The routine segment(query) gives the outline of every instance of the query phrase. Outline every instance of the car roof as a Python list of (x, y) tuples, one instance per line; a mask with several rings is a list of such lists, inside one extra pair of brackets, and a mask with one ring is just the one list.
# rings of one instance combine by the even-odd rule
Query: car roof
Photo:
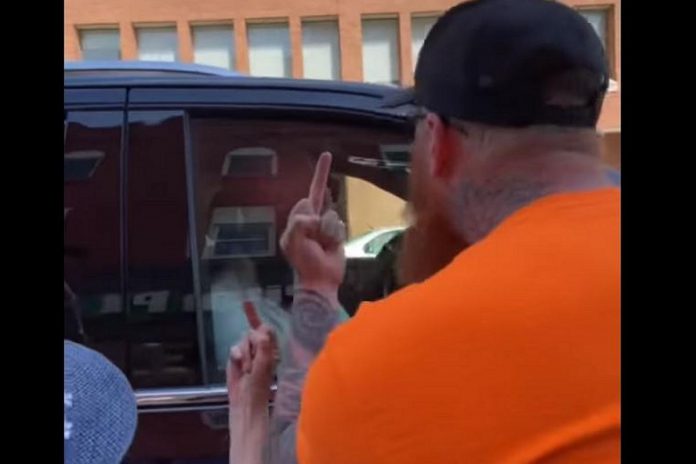
[(412, 107), (405, 105), (395, 107), (390, 103), (402, 92), (399, 87), (358, 82), (281, 78), (254, 77), (205, 66), (177, 63), (123, 62), (65, 62), (64, 87), (67, 102), (69, 93), (81, 89), (97, 90), (124, 89), (129, 90), (129, 104), (183, 104), (187, 106), (268, 105), (334, 108), (353, 111), (365, 111), (404, 118), (411, 112)]
[(169, 75), (213, 76), (230, 77), (242, 76), (242, 74), (222, 68), (190, 63), (145, 61), (66, 61), (64, 65), (64, 76), (83, 76), (87, 75), (108, 76), (133, 76), (156, 75), (164, 76)]

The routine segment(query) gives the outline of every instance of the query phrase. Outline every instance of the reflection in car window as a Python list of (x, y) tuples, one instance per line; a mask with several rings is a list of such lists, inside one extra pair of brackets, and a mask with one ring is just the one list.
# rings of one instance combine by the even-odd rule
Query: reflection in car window
[(188, 233), (188, 214), (183, 113), (172, 111), (132, 112), (128, 113), (129, 129), (127, 201), (127, 272), (129, 364), (129, 374), (135, 388), (198, 385), (203, 383), (201, 372)]
[[(83, 341), (106, 356), (121, 369), (126, 369), (127, 347), (125, 341), (125, 319), (122, 302), (120, 215), (121, 143), (123, 113), (118, 111), (82, 112), (68, 112), (66, 124), (64, 151), (64, 216), (65, 334), (67, 338)], [(81, 331), (87, 339), (82, 340)]]
[[(335, 155), (329, 186), (335, 207), (347, 224), (349, 240), (376, 228), (400, 226), (405, 201), (388, 191), (403, 190), (406, 173), (388, 171), (349, 162), (350, 157), (381, 159), (383, 146), (402, 146), (408, 143), (410, 133), (390, 128), (368, 127), (337, 123), (294, 120), (191, 118), (192, 149), (195, 163), (196, 221), (203, 313), (210, 316), (210, 326), (206, 325), (207, 354), (211, 381), (222, 382), (229, 348), (249, 329), (241, 306), (246, 299), (254, 302), (262, 319), (277, 330), (281, 343), (287, 328), (287, 312), (292, 298), (294, 275), (278, 248), (278, 239), (284, 228), (290, 210), (298, 200), (306, 196), (317, 156), (326, 149)], [(380, 277), (370, 270), (370, 262), (353, 263), (349, 260), (346, 279), (339, 296), (348, 314), (352, 314), (359, 303), (383, 288)]]
[(376, 237), (368, 242), (365, 246), (365, 252), (375, 255), (379, 253), (384, 245), (398, 232), (396, 230), (392, 230), (380, 234)]

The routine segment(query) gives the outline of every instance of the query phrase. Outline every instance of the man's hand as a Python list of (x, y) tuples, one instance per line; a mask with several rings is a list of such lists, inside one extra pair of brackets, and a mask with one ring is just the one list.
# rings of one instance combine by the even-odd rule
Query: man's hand
[(342, 311), (338, 298), (338, 289), (345, 274), (345, 259), (343, 245), (346, 233), (345, 225), (334, 211), (327, 211), (327, 184), (331, 163), (331, 153), (325, 152), (319, 157), (308, 196), (297, 203), (291, 212), (286, 229), (280, 241), (283, 252), (297, 273), (299, 279), (290, 313), (291, 324), (287, 351), (278, 372), (278, 385), (274, 405), (271, 438), (272, 464), (296, 464), (295, 446), (297, 421), (301, 406), (301, 396), (305, 377), (309, 367), (323, 346), (328, 335), (339, 322)]
[(268, 447), (269, 419), (268, 410), (270, 398), (270, 390), (275, 365), (278, 359), (278, 350), (276, 338), (271, 328), (262, 323), (251, 303), (245, 303), (245, 309), (251, 328), (250, 332), (236, 345), (231, 348), (227, 366), (227, 380), (229, 407), (230, 464), (261, 464), (265, 461), (264, 454)]
[(273, 378), (273, 373), (278, 351), (274, 334), (271, 328), (263, 324), (256, 329), (252, 329), (237, 345), (231, 348), (227, 369), (227, 377), (228, 393), (231, 407), (250, 408), (259, 407), (265, 410), (270, 399), (270, 388)]
[(290, 212), (286, 229), (280, 240), (281, 248), (290, 263), (298, 274), (300, 287), (320, 292), (333, 300), (343, 279), (345, 271), (345, 259), (343, 245), (346, 234), (345, 225), (334, 210), (325, 211), (326, 188), (332, 160), (330, 153), (324, 152), (320, 157), (317, 163), (308, 196), (298, 202)]

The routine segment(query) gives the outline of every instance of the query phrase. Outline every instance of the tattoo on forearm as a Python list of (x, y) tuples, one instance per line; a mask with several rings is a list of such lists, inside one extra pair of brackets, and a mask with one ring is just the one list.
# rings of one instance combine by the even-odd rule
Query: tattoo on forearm
[(315, 354), (319, 351), (324, 344), (327, 335), (335, 326), (338, 319), (338, 312), (337, 308), (332, 308), (330, 302), (323, 296), (315, 292), (304, 290), (299, 290), (295, 296), (291, 315), (292, 321), (292, 338), (302, 345), (304, 348)]
[(299, 415), (300, 401), (305, 374), (305, 370), (293, 368), (286, 368), (279, 372), (277, 385), (278, 387), (275, 397), (274, 406), (274, 415), (278, 418), (286, 418), (291, 421)]
[(295, 434), (296, 422), (300, 412), (302, 391), (307, 370), (323, 346), (328, 335), (339, 322), (339, 308), (334, 308), (329, 300), (315, 292), (301, 289), (296, 291), (291, 311), (291, 330), (285, 357), (278, 369), (278, 387), (275, 397), (271, 428), (271, 462), (275, 464), (296, 464), (295, 445)]

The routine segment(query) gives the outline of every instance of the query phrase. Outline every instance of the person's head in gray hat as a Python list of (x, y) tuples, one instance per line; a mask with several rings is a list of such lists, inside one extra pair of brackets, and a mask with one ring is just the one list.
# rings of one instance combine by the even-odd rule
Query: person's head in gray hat
[(115, 464), (120, 463), (132, 442), (137, 424), (137, 409), (134, 393), (128, 381), (122, 372), (101, 354), (84, 346), (68, 341), (64, 341), (64, 464)]

